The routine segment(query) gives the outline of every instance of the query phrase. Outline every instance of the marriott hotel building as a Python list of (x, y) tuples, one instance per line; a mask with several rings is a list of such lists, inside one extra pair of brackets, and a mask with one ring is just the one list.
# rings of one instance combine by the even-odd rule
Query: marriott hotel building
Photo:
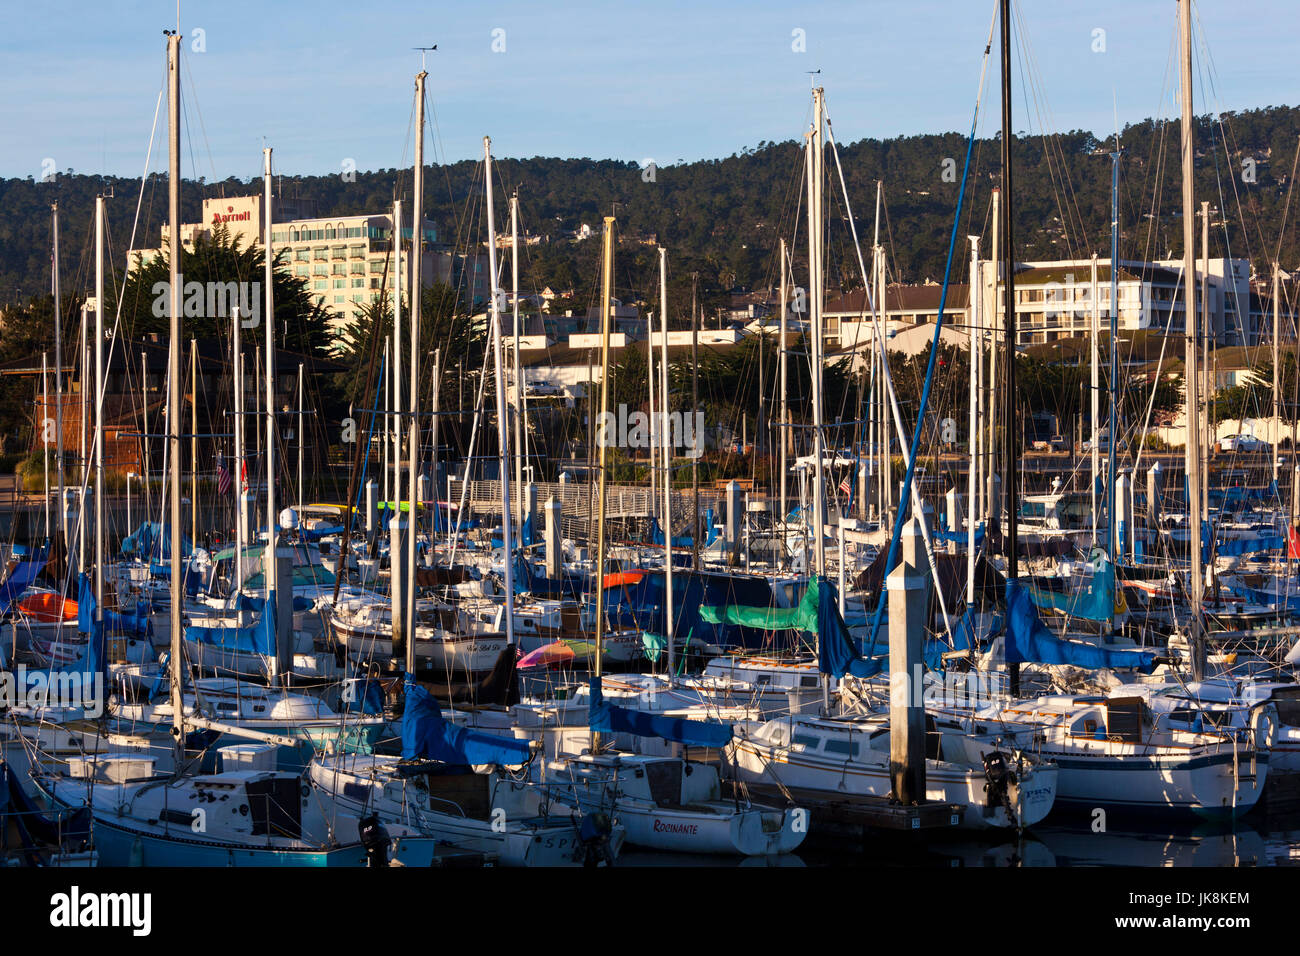
[[(273, 250), (299, 279), (305, 280), (316, 302), (334, 315), (333, 325), (340, 331), (360, 316), (362, 308), (379, 298), (382, 285), (393, 290), (397, 265), (393, 261), (392, 214), (287, 219), (272, 223)], [(198, 237), (209, 237), (216, 226), (225, 225), (232, 239), (240, 239), (243, 246), (262, 243), (261, 196), (203, 200), (203, 224), (182, 224), (182, 245), (190, 251)], [(424, 286), (452, 280), (452, 255), (434, 249), (438, 236), (434, 224), (426, 219), (423, 225), (424, 248), (419, 276)], [(162, 249), (141, 249), (129, 253), (130, 268), (134, 268), (138, 255), (143, 263), (162, 253)], [(404, 296), (410, 283), (409, 250), (402, 250), (401, 262)], [(299, 211), (292, 202), (277, 203), (276, 211), (291, 215)], [(168, 247), (169, 226), (162, 225), (161, 247)], [(409, 241), (413, 235), (410, 224), (403, 225), (402, 239)]]

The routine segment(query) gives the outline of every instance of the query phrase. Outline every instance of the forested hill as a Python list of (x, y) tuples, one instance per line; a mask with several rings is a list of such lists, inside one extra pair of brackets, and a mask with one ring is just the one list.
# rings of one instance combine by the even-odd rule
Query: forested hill
[[(499, 161), (499, 199), (518, 188), (524, 231), (552, 238), (527, 250), (527, 285), (588, 290), (596, 278), (597, 244), (561, 241), (584, 223), (597, 230), (602, 216), (616, 212), (621, 236), (656, 240), (669, 248), (676, 278), (697, 270), (702, 292), (764, 288), (775, 279), (777, 238), (792, 240), (797, 269), (807, 235), (793, 231), (804, 167), (799, 144), (764, 143), (727, 158), (643, 170), (638, 164), (607, 160), (538, 158)], [(1300, 136), (1300, 107), (1271, 107), (1198, 120), (1197, 195), (1223, 211), (1214, 221), (1211, 252), (1247, 256), (1263, 271), (1279, 251), (1283, 269), (1300, 268), (1299, 196), (1284, 217)], [(839, 148), (859, 236), (869, 255), (877, 179), (885, 184), (881, 237), (890, 257), (891, 280), (919, 281), (942, 278), (965, 152), (964, 135), (953, 133), (861, 141)], [(31, 178), (0, 180), (0, 305), (44, 294), (50, 286), (50, 203), (60, 204), (64, 291), (84, 290), (90, 283), (90, 223), (95, 193), (111, 190), (110, 216), (114, 262), (121, 265), (140, 188), (139, 180), (100, 177), (65, 171), (48, 183)], [(1018, 137), (1015, 146), (1015, 234), (1019, 259), (1109, 254), (1111, 143), (1077, 130), (1052, 137)], [(1147, 121), (1127, 127), (1121, 135), (1121, 257), (1181, 255), (1179, 123)], [(396, 182), (409, 193), (410, 172), (389, 169), (344, 176), (281, 177), (277, 187), (284, 198), (313, 201), (320, 216), (382, 212), (390, 208)], [(425, 205), (443, 240), (459, 246), (483, 240), (481, 166), (468, 161), (429, 169)], [(966, 234), (988, 233), (990, 198), (1000, 174), (998, 141), (976, 141), (955, 269), (963, 276)], [(829, 285), (852, 285), (858, 270), (837, 185), (831, 192)], [(166, 209), (166, 178), (152, 175), (145, 186), (137, 247), (156, 246)], [(184, 185), (183, 221), (198, 221), (201, 198), (250, 194), (261, 186), (233, 179)], [(653, 285), (653, 251), (647, 246), (620, 269), (619, 286), (642, 289)], [(497, 209), (498, 231), (508, 230), (508, 219)]]

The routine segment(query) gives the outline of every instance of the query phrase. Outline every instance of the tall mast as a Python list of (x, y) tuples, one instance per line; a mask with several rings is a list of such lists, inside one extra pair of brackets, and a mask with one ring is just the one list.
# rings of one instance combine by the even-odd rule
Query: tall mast
[(181, 525), (180, 406), (181, 280), (180, 186), (181, 182), (180, 120), (180, 84), (179, 77), (180, 35), (172, 32), (168, 35), (169, 197), (169, 343), (167, 403), (168, 411), (166, 422), (169, 446), (170, 560), (170, 694), (177, 768), (182, 763), (184, 748), (184, 718), (182, 701), (183, 605), (181, 546), (178, 538)]
[(1280, 266), (1275, 260), (1272, 264), (1272, 316), (1273, 320), (1272, 333), (1272, 401), (1274, 424), (1272, 439), (1273, 459), (1273, 474), (1275, 481), (1278, 476), (1278, 447), (1281, 434), (1280, 430), (1281, 414), (1279, 378), (1280, 368), (1280, 350), (1279, 346), (1280, 332)]
[(1179, 20), (1181, 75), (1181, 150), (1183, 217), (1185, 320), (1186, 341), (1185, 364), (1187, 436), (1186, 467), (1188, 486), (1188, 519), (1190, 527), (1190, 634), (1192, 676), (1195, 681), (1203, 680), (1205, 673), (1205, 649), (1201, 618), (1203, 596), (1201, 480), (1200, 394), (1198, 340), (1198, 317), (1196, 311), (1194, 189), (1193, 177), (1194, 155), (1191, 26), (1191, 0), (1179, 0)]
[(660, 390), (663, 412), (659, 434), (662, 445), (663, 459), (663, 478), (662, 482), (665, 547), (665, 622), (668, 670), (670, 676), (675, 672), (673, 567), (672, 555), (671, 464), (672, 460), (669, 413), (668, 370), (668, 325), (666, 249), (660, 247), (659, 252), (660, 278), (660, 325), (662, 333), (662, 359), (660, 363)]
[[(505, 623), (508, 645), (515, 646), (514, 621), (514, 602), (513, 531), (512, 524), (508, 442), (509, 430), (505, 386), (505, 365), (503, 357), (503, 339), (502, 292), (499, 285), (496, 251), (493, 197), (492, 163), (489, 137), (484, 136), (486, 195), (491, 303), (490, 310), (493, 339), (496, 405), (499, 435), (499, 469), (501, 490), (504, 578), (506, 594)], [(596, 663), (599, 668), (599, 650)]]
[(410, 338), (408, 451), (409, 510), (405, 543), (406, 555), (402, 570), (406, 577), (404, 592), (406, 603), (405, 618), (408, 632), (407, 661), (414, 665), (416, 591), (415, 564), (418, 527), (417, 514), (419, 450), (419, 362), (422, 285), (424, 142), (424, 91), (427, 74), (423, 69), (416, 77), (416, 123), (415, 166), (413, 174), (413, 196), (410, 298)]
[(602, 265), (601, 400), (600, 410), (597, 420), (599, 458), (597, 512), (596, 586), (596, 637), (595, 676), (599, 679), (602, 673), (605, 603), (604, 597), (605, 535), (605, 496), (607, 481), (606, 469), (608, 445), (611, 439), (608, 429), (608, 418), (610, 362), (609, 358), (612, 316), (612, 270), (614, 217), (608, 215), (604, 220), (604, 244)]
[(237, 493), (236, 512), (236, 543), (234, 592), (238, 592), (242, 587), (244, 579), (243, 571), (245, 539), (247, 524), (244, 472), (245, 465), (244, 430), (244, 376), (242, 356), (241, 331), (243, 316), (236, 307), (232, 312), (232, 373), (234, 389), (234, 480)]
[(819, 576), (825, 574), (825, 553), (823, 504), (824, 494), (823, 429), (821, 392), (823, 375), (822, 358), (822, 266), (820, 245), (822, 236), (821, 184), (822, 178), (822, 142), (824, 115), (823, 88), (813, 89), (814, 123), (808, 140), (811, 159), (809, 166), (809, 233), (810, 285), (809, 296), (811, 324), (813, 431), (814, 477), (813, 498), (814, 571)]
[(407, 674), (414, 673), (414, 641), (407, 641), (406, 603), (404, 596), (406, 577), (402, 567), (405, 557), (401, 518), (402, 472), (400, 448), (403, 398), (401, 385), (402, 365), (402, 312), (401, 308), (402, 276), (402, 204), (400, 199), (393, 202), (393, 231), (396, 268), (394, 274), (394, 316), (391, 360), (388, 364), (391, 371), (387, 391), (391, 403), (390, 410), (389, 444), (392, 448), (391, 475), (392, 479), (391, 498), (385, 497), (386, 505), (390, 500), (394, 506), (389, 518), (390, 589), (393, 650), (395, 656), (402, 647)]
[(518, 193), (511, 195), (510, 209), (513, 325), (514, 433), (515, 445), (514, 449), (516, 489), (519, 494), (519, 520), (521, 528), (525, 519), (524, 513), (525, 503), (522, 493), (523, 485), (523, 387), (521, 375), (520, 339), (521, 335), (518, 298), (519, 292), (518, 251)]
[[(104, 246), (105, 202), (103, 196), (97, 196), (95, 203), (95, 288), (96, 300), (94, 356), (95, 366), (95, 484), (94, 488), (95, 508), (95, 524), (94, 533), (95, 565), (94, 584), (96, 604), (96, 620), (102, 620), (104, 581), (104, 526), (105, 522), (104, 501), (105, 495), (103, 404), (104, 384), (104, 359), (103, 352), (104, 330)], [(173, 538), (178, 525), (173, 525)], [(172, 606), (179, 612), (179, 605)], [(173, 552), (177, 548), (173, 540)]]
[[(1020, 437), (1017, 406), (1015, 358), (1017, 334), (1017, 319), (1015, 311), (1012, 211), (1013, 184), (1011, 142), (1011, 51), (1010, 0), (1001, 0), (1001, 50), (1002, 118), (1001, 144), (1003, 176), (1002, 187), (1007, 205), (1001, 223), (1004, 280), (1005, 342), (1005, 447), (1004, 452), (1008, 531), (1007, 538), (1007, 579), (1014, 580), (1018, 575), (1018, 460)], [(1019, 665), (1012, 662), (1009, 666), (1010, 690), (1014, 696), (1019, 690)]]
[(788, 515), (787, 496), (788, 462), (787, 456), (789, 425), (787, 390), (787, 338), (788, 304), (787, 297), (789, 284), (788, 271), (788, 253), (785, 241), (783, 237), (780, 241), (780, 267), (781, 271), (780, 304), (780, 340), (778, 356), (780, 384), (779, 477), (780, 521), (783, 527)]
[(1108, 524), (1107, 547), (1111, 558), (1116, 564), (1120, 561), (1116, 504), (1118, 428), (1118, 405), (1120, 398), (1118, 350), (1118, 234), (1119, 230), (1118, 213), (1118, 193), (1119, 155), (1118, 148), (1112, 155), (1112, 198), (1111, 253), (1110, 338), (1111, 377), (1110, 386), (1109, 455), (1107, 487), (1107, 520)]
[(979, 235), (970, 235), (969, 240), (971, 249), (969, 302), (971, 310), (969, 373), (969, 422), (970, 462), (968, 474), (968, 501), (966, 510), (968, 515), (967, 544), (967, 604), (973, 606), (975, 594), (976, 530), (978, 515), (975, 505), (979, 482), (978, 437), (980, 430), (980, 416), (977, 356), (981, 348), (981, 326), (979, 286)]
[[(264, 162), (263, 237), (264, 255), (264, 294), (266, 441), (265, 455), (267, 488), (266, 508), (268, 532), (264, 562), (264, 579), (266, 583), (268, 608), (277, 596), (276, 554), (279, 526), (275, 486), (277, 471), (276, 455), (278, 438), (275, 380), (276, 371), (274, 329), (275, 322), (273, 289), (272, 194), (272, 149), (267, 147), (263, 149)], [(285, 636), (278, 624), (291, 609), (291, 589), (284, 611), (277, 607), (277, 655), (275, 676), (281, 687), (287, 686), (292, 663), (291, 633)]]
[[(707, 533), (707, 529), (703, 529), (699, 510), (699, 477), (698, 468), (700, 455), (696, 454), (692, 458), (692, 532), (693, 566), (697, 573), (700, 569), (700, 550), (702, 533)], [(698, 273), (692, 273), (692, 409), (699, 410), (698, 367), (698, 352), (700, 324), (697, 297)], [(700, 434), (695, 437), (700, 446), (692, 451), (700, 451), (704, 446), (704, 436)]]
[(51, 534), (51, 511), (48, 452), (48, 439), (46, 435), (46, 421), (48, 421), (49, 401), (48, 374), (48, 352), (42, 352), (42, 361), (41, 390), (42, 394), (41, 408), (43, 421), (39, 422), (39, 431), (42, 436), (41, 445), (43, 465), (44, 490), (44, 524), (46, 553), (49, 554)]
[(306, 499), (304, 492), (304, 436), (303, 432), (304, 426), (304, 367), (301, 361), (298, 366), (297, 399), (298, 418), (297, 429), (297, 496), (300, 506)]
[[(1099, 371), (1100, 321), (1099, 282), (1097, 256), (1095, 252), (1091, 257), (1091, 301), (1090, 352), (1090, 412), (1091, 434), (1091, 471), (1090, 494), (1092, 509), (1092, 543), (1097, 544), (1098, 486), (1100, 471), (1099, 429), (1100, 401), (1100, 375)], [(1111, 268), (1113, 273), (1116, 265), (1112, 259)]]
[(198, 503), (198, 424), (197, 401), (198, 388), (197, 365), (197, 341), (191, 338), (190, 380), (191, 384), (191, 433), (190, 437), (191, 463), (191, 539), (196, 546), (199, 540)]
[(52, 287), (54, 303), (55, 343), (55, 366), (54, 370), (56, 423), (57, 500), (59, 529), (65, 553), (68, 547), (66, 509), (64, 502), (64, 458), (63, 441), (62, 326), (59, 263), (59, 226), (58, 205), (56, 201), (52, 207), (53, 252), (52, 257)]

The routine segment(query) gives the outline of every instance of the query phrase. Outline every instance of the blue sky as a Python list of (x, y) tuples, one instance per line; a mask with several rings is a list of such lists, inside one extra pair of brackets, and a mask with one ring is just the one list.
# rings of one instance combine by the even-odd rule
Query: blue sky
[[(477, 158), (484, 133), (492, 135), (496, 156), (581, 156), (670, 163), (729, 155), (761, 141), (798, 138), (808, 120), (808, 71), (819, 69), (839, 140), (967, 129), (995, 0), (829, 0), (817, 3), (662, 0), (658, 2), (524, 2), (426, 3), (259, 0), (189, 1), (181, 4), (187, 113), (185, 174), (213, 178), (259, 176), (263, 140), (274, 147), (278, 172), (337, 173), (346, 159), (362, 170), (409, 164), (413, 76), (421, 62), (412, 46), (439, 45), (428, 61), (429, 99), (437, 118), (429, 159)], [(0, 175), (39, 177), (47, 157), (60, 170), (137, 176), (142, 171), (164, 69), (163, 29), (176, 23), (174, 2), (83, 2), (37, 8), (27, 0), (0, 0), (0, 55), (6, 83), (0, 102)], [(1176, 115), (1170, 57), (1176, 24), (1175, 0), (1018, 0), (1029, 58), (1016, 54), (1016, 130), (1112, 130), (1116, 108), (1121, 124), (1153, 115)], [(1294, 68), (1300, 9), (1292, 0), (1242, 0), (1198, 5), (1198, 45), (1208, 38), (1210, 62), (1198, 53), (1197, 112), (1300, 103), (1300, 72)], [(984, 133), (997, 129), (997, 46), (986, 83)], [(1033, 72), (1041, 115), (1027, 115), (1021, 70)], [(164, 111), (150, 169), (165, 168)], [(203, 53), (192, 49), (202, 29)]]

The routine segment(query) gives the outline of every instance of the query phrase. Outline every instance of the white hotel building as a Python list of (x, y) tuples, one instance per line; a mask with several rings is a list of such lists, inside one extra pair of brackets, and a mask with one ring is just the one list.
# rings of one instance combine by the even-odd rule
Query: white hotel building
[[(341, 329), (359, 317), (363, 308), (380, 297), (381, 287), (393, 288), (395, 277), (391, 214), (294, 219), (272, 223), (272, 242), (275, 255), (282, 257), (294, 275), (306, 281), (316, 303), (334, 314), (334, 327)], [(216, 225), (225, 225), (233, 238), (241, 239), (244, 245), (262, 244), (261, 196), (203, 200), (203, 223), (182, 225), (182, 245), (191, 251), (197, 237), (210, 235)], [(452, 256), (433, 250), (438, 237), (434, 223), (425, 219), (423, 233), (425, 245), (420, 272), (423, 285), (452, 281)], [(133, 268), (138, 253), (144, 262), (161, 253), (161, 249), (132, 250), (128, 258)], [(410, 283), (409, 251), (402, 251), (401, 264), (404, 288)], [(163, 225), (161, 243), (166, 248), (169, 236), (168, 226)], [(405, 223), (402, 237), (409, 242), (413, 228)], [(293, 212), (290, 202), (283, 207)]]

